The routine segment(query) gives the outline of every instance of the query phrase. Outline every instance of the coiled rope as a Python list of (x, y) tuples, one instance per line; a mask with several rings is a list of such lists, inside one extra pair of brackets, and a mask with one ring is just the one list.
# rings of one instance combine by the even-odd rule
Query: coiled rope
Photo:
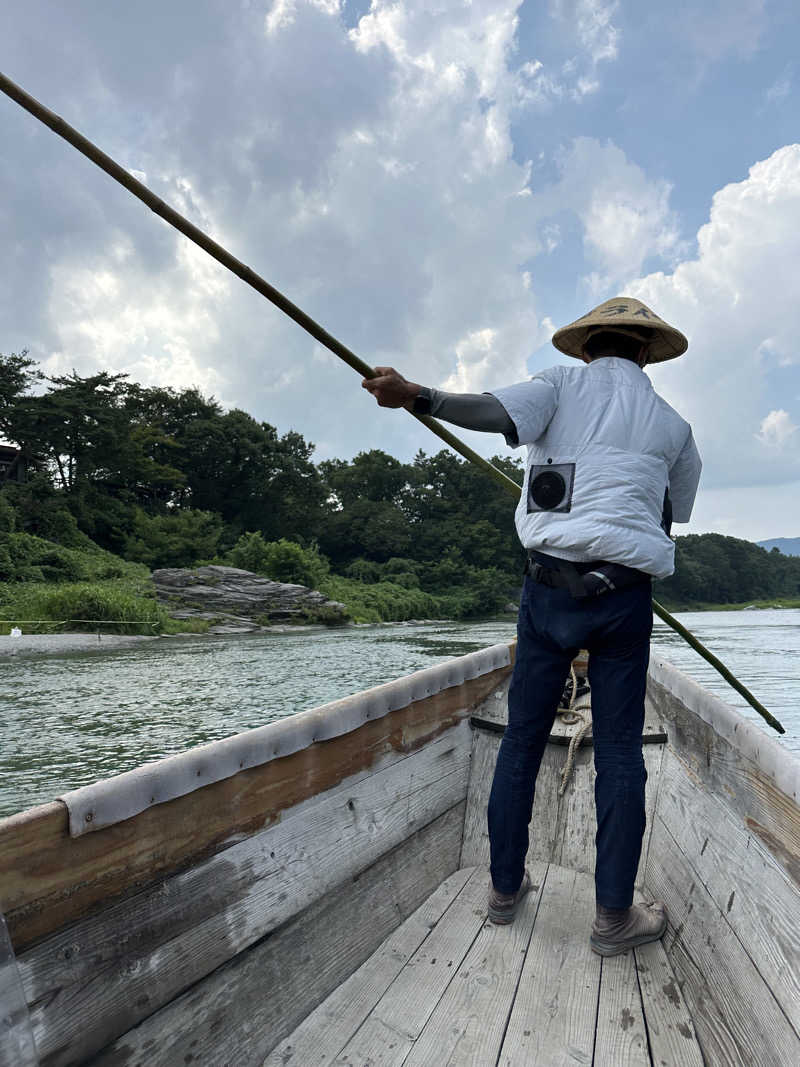
[[(572, 772), (577, 751), (583, 739), (592, 729), (591, 702), (577, 704), (578, 683), (574, 663), (570, 667), (570, 673), (572, 688), (569, 705), (565, 708), (558, 707), (558, 713), (565, 725), (573, 725), (580, 721), (583, 725), (571, 736), (566, 762), (562, 770), (561, 781), (558, 793), (559, 797), (563, 796)], [(580, 714), (587, 711), (589, 714)]]

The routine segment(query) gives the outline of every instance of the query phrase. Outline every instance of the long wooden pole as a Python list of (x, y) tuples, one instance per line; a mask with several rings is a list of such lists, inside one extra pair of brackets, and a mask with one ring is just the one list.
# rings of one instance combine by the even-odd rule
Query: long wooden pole
[[(59, 116), (48, 109), (0, 71), (0, 90), (96, 164), (157, 214), (284, 312), (317, 340), (365, 378), (377, 377), (376, 371), (330, 334), (273, 286), (158, 197), (142, 183)], [(780, 733), (786, 732), (782, 726), (731, 673), (728, 669), (658, 603), (653, 600), (654, 611), (690, 644), (704, 658)], [(422, 423), (465, 458), (482, 469), (518, 499), (522, 488), (504, 473), (486, 460), (430, 416), (413, 415)]]

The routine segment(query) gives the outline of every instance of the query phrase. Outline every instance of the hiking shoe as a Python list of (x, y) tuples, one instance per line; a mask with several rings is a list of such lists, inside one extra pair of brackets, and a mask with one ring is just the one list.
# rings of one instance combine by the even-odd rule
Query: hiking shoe
[(490, 880), (488, 899), (488, 917), (490, 922), (497, 925), (504, 925), (513, 923), (519, 903), (532, 887), (530, 876), (526, 869), (520, 889), (515, 894), (502, 894), (498, 892)]
[(663, 902), (653, 902), (649, 904), (636, 904), (627, 909), (611, 909), (598, 905), (590, 939), (591, 950), (602, 956), (611, 956), (623, 953), (636, 946), (660, 939), (667, 928), (667, 917)]

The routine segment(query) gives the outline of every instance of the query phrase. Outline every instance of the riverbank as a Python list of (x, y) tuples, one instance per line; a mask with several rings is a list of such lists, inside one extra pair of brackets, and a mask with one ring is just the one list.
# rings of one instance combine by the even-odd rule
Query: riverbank
[(77, 633), (61, 633), (59, 634), (23, 634), (19, 636), (0, 636), (0, 657), (22, 654), (58, 654), (68, 652), (86, 652), (105, 651), (134, 646), (159, 639), (154, 636), (120, 635)]
[(792, 598), (780, 597), (762, 600), (748, 601), (733, 603), (721, 603), (699, 602), (695, 603), (673, 602), (661, 598), (656, 590), (655, 599), (672, 614), (690, 612), (730, 612), (751, 610), (800, 609), (800, 598)]

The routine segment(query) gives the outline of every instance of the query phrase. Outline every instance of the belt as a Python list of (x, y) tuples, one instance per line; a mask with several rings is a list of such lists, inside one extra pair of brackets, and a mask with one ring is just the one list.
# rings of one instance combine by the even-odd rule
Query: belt
[(645, 572), (619, 564), (606, 561), (596, 561), (575, 563), (528, 549), (525, 573), (535, 581), (553, 588), (567, 588), (575, 599), (595, 596), (651, 581), (651, 576)]

